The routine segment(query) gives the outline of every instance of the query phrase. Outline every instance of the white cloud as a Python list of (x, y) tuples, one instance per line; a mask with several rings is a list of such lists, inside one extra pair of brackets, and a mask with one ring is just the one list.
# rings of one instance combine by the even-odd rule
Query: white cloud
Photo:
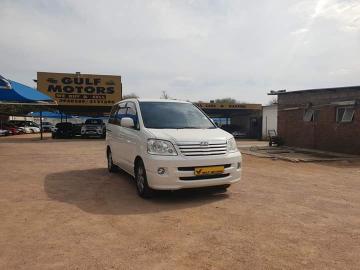
[(291, 34), (296, 35), (301, 35), (306, 33), (310, 30), (306, 28), (302, 28), (297, 30), (296, 30), (292, 32), (291, 33)]

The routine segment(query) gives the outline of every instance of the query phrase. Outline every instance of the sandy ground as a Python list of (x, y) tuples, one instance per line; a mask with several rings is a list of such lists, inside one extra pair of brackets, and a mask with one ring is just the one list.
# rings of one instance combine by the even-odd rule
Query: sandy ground
[(330, 163), (294, 163), (244, 156), (242, 182), (231, 187), (225, 195), (206, 192), (186, 192), (164, 193), (149, 202), (138, 197), (130, 177), (122, 173), (110, 175), (105, 168), (104, 140), (47, 140), (40, 142), (29, 136), (25, 136), (0, 138), (0, 269), (318, 269), (360, 269), (360, 164), (344, 162)]

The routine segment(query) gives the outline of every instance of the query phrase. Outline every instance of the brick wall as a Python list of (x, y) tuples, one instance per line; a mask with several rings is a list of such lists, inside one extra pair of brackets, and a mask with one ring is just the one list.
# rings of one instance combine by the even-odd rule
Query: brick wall
[[(337, 106), (331, 103), (336, 102), (354, 100), (360, 100), (360, 89), (355, 91), (336, 91), (332, 92), (326, 91), (322, 93), (313, 92), (313, 94), (309, 93), (303, 93), (279, 95), (278, 130), (279, 135), (283, 138), (286, 145), (305, 148), (310, 148), (338, 152), (356, 154), (360, 154), (360, 109), (359, 105), (355, 105), (355, 112), (353, 122), (349, 123), (336, 123), (336, 110)], [(314, 106), (319, 112), (317, 121), (311, 122), (304, 122), (303, 117), (307, 106)]]

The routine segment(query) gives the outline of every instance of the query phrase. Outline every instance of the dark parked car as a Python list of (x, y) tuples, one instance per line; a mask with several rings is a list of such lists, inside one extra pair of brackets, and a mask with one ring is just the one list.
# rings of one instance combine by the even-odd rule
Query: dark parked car
[(55, 127), (52, 131), (52, 138), (73, 138), (75, 135), (75, 131), (73, 123), (65, 122), (63, 123), (57, 123)]
[(53, 124), (49, 122), (42, 122), (42, 126), (43, 132), (51, 132), (53, 128)]
[(241, 127), (237, 125), (236, 125), (228, 124), (230, 125), (225, 125), (221, 126), (222, 129), (230, 133), (236, 138), (244, 138), (248, 136), (248, 133)]
[(81, 131), (83, 124), (73, 124), (74, 132), (74, 136), (81, 136)]

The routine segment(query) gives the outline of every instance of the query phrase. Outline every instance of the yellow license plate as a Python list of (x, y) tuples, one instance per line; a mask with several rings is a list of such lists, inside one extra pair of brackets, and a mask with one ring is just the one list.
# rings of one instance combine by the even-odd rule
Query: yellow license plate
[(213, 166), (209, 167), (201, 167), (195, 168), (194, 172), (196, 176), (205, 175), (207, 175), (220, 174), (224, 172), (224, 166)]

